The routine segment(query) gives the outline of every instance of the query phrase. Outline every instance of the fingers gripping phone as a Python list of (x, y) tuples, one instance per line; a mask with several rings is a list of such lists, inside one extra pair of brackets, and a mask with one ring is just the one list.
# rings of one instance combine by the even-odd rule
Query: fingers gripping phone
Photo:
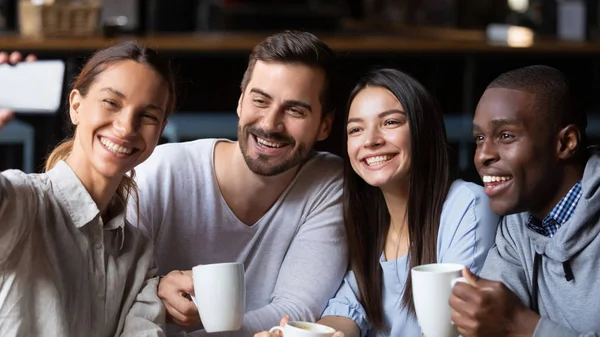
[(0, 108), (6, 108), (12, 110), (17, 113), (55, 113), (59, 110), (61, 101), (65, 77), (65, 65), (64, 61), (58, 60), (42, 60), (44, 61), (25, 62), (21, 62), (15, 65), (4, 64), (0, 66)]

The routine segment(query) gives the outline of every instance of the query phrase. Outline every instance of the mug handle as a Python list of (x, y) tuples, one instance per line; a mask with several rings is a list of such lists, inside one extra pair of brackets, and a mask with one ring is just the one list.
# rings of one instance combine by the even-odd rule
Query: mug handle
[(284, 331), (283, 327), (277, 326), (274, 327), (269, 330), (269, 333), (272, 333), (276, 331), (279, 331), (283, 333)]
[(197, 308), (199, 308), (198, 304), (195, 298), (195, 296), (191, 295), (189, 295), (192, 300)]
[(456, 283), (461, 282), (467, 283), (467, 284), (469, 283), (467, 279), (463, 277), (459, 277), (457, 278), (452, 280), (451, 282), (451, 286), (452, 288), (454, 287)]

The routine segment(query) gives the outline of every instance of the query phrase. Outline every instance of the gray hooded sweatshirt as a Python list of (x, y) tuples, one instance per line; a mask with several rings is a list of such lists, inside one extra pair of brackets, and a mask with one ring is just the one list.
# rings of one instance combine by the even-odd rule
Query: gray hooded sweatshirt
[(582, 180), (582, 195), (571, 218), (560, 228), (552, 238), (545, 237), (527, 228), (526, 224), (529, 218), (530, 213), (522, 213), (504, 217), (496, 235), (496, 243), (490, 251), (480, 276), (488, 279), (501, 281), (521, 299), (523, 303), (539, 313), (541, 317), (533, 337), (600, 337), (600, 235), (600, 155), (594, 153), (588, 161)]

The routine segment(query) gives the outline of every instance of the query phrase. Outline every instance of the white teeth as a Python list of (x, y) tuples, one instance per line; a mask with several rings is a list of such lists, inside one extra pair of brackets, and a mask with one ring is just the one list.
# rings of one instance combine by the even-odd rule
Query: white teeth
[(106, 148), (115, 153), (124, 154), (130, 154), (133, 150), (133, 148), (129, 148), (121, 146), (118, 145), (105, 138), (101, 138), (101, 142)]
[(394, 157), (394, 155), (383, 155), (385, 156), (380, 156), (370, 157), (366, 159), (366, 161), (369, 166), (376, 165), (383, 163), (388, 161)]
[(273, 148), (279, 148), (285, 145), (283, 144), (281, 144), (270, 142), (259, 137), (256, 137), (258, 143), (265, 146)]
[(482, 176), (482, 181), (485, 183), (498, 182), (510, 180), (512, 178), (509, 176)]

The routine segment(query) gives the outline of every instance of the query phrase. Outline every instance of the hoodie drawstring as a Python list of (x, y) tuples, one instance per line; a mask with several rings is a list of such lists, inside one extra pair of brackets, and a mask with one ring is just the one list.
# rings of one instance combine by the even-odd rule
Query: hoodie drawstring
[(569, 282), (573, 280), (574, 278), (574, 276), (568, 260), (564, 262), (563, 263), (563, 268), (565, 275), (566, 280)]
[[(539, 270), (541, 267), (541, 262), (542, 256), (536, 252), (535, 254), (533, 266), (532, 285), (532, 301), (531, 308), (535, 313), (539, 314), (538, 297), (539, 290), (538, 281)], [(565, 276), (566, 281), (569, 282), (575, 278), (568, 260), (563, 263), (563, 269)]]
[(531, 309), (537, 314), (539, 314), (538, 299), (538, 281), (537, 283), (538, 275), (538, 270), (540, 266), (542, 256), (536, 252), (535, 254), (533, 266), (532, 285), (532, 302)]

